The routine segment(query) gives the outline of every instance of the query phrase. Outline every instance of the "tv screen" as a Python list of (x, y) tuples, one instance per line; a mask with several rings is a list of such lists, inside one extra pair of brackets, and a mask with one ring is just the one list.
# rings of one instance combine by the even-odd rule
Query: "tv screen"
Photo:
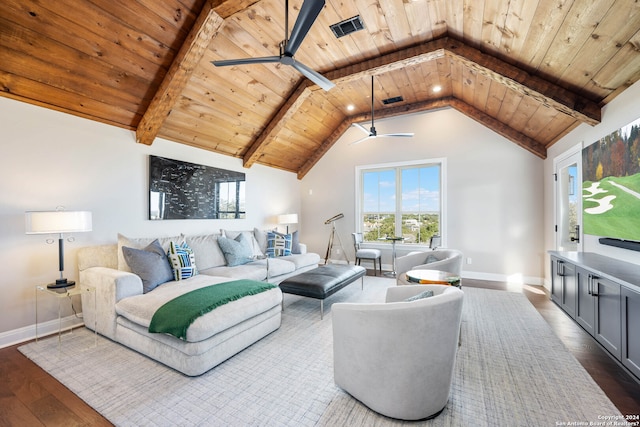
[(585, 234), (627, 240), (640, 241), (640, 118), (615, 131), (583, 149), (582, 159), (583, 165), (583, 228)]

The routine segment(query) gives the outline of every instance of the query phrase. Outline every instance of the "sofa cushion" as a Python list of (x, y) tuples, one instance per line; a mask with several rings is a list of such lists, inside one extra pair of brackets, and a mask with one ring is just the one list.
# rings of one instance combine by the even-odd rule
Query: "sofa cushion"
[(188, 236), (184, 239), (194, 252), (197, 267), (199, 271), (202, 271), (214, 267), (222, 266), (226, 265), (226, 259), (218, 243), (219, 234), (208, 234), (204, 235)]
[(178, 281), (192, 277), (198, 274), (194, 255), (193, 251), (186, 242), (180, 243), (170, 242), (168, 253), (168, 256), (173, 268), (174, 280)]
[(266, 277), (266, 266), (256, 265), (256, 262), (251, 262), (249, 263), (231, 267), (229, 266), (224, 266), (211, 268), (200, 272), (200, 274), (211, 276), (217, 276), (229, 278), (238, 278), (254, 280), (264, 280)]
[[(280, 305), (282, 298), (282, 294), (278, 287), (256, 295), (245, 297), (219, 307), (195, 320), (187, 330), (187, 342), (199, 342), (228, 329), (271, 308)], [(132, 322), (145, 328), (148, 327), (155, 311), (165, 303), (176, 297), (192, 290), (229, 281), (234, 279), (199, 275), (181, 282), (169, 282), (144, 295), (138, 295), (122, 299), (115, 306), (116, 313)]]
[(125, 260), (134, 274), (138, 275), (142, 281), (143, 285), (143, 293), (147, 293), (161, 284), (174, 280), (174, 274), (169, 261), (162, 247), (157, 239), (143, 249), (135, 249), (124, 246), (122, 249)]
[(269, 232), (267, 235), (267, 251), (266, 253), (267, 257), (275, 257), (286, 256), (291, 255), (292, 239), (291, 234), (284, 234), (276, 232)]
[(264, 265), (266, 270), (267, 261), (268, 263), (268, 272), (269, 278), (291, 273), (295, 271), (296, 267), (294, 263), (285, 259), (281, 258), (271, 258), (260, 260), (254, 263)]
[(300, 269), (306, 267), (319, 264), (320, 260), (319, 254), (313, 253), (306, 253), (302, 254), (293, 254), (288, 256), (277, 258), (280, 260), (285, 260), (293, 263), (296, 269)]
[[(136, 249), (143, 249), (156, 239), (155, 237), (147, 238), (131, 238), (118, 233), (117, 251), (118, 261), (118, 270), (123, 271), (132, 272), (125, 259), (122, 251), (122, 247), (125, 246)], [(157, 238), (162, 247), (165, 252), (168, 251), (169, 245), (171, 241), (180, 242), (184, 241), (184, 236), (178, 235), (179, 236), (165, 237), (161, 237)]]
[(224, 255), (227, 262), (227, 266), (232, 267), (245, 264), (251, 262), (253, 259), (253, 253), (250, 241), (246, 234), (240, 232), (235, 239), (233, 239), (221, 236), (218, 239), (218, 244)]

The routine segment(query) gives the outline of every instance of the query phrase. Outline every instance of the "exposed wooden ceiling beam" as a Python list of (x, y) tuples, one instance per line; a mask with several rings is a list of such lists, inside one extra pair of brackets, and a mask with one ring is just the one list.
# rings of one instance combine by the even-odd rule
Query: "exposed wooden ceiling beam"
[(248, 168), (252, 166), (255, 162), (259, 160), (267, 145), (269, 140), (276, 135), (285, 127), (286, 123), (297, 111), (303, 103), (312, 93), (307, 82), (306, 78), (294, 91), (287, 99), (284, 105), (280, 108), (276, 114), (269, 122), (266, 127), (255, 140), (249, 149), (243, 156), (243, 166)]
[[(443, 57), (444, 53), (443, 47), (447, 46), (448, 40), (444, 38), (378, 57), (374, 59), (368, 60), (327, 73), (325, 76), (336, 84), (345, 83), (358, 79), (365, 75), (375, 75), (380, 74), (411, 65)], [(286, 125), (286, 120), (293, 115), (296, 111), (282, 111), (286, 109), (298, 108), (306, 98), (310, 95), (312, 90), (319, 90), (320, 88), (305, 78), (295, 91), (287, 100), (279, 112), (272, 119), (260, 135), (256, 139), (244, 157), (243, 165), (248, 168), (252, 166), (260, 157), (268, 142), (281, 129)]]
[(456, 98), (452, 98), (449, 105), (453, 108), (471, 118), (507, 139), (523, 148), (542, 159), (546, 159), (547, 155), (546, 147), (541, 143), (514, 129), (494, 118), (470, 105)]
[(454, 60), (462, 62), (465, 66), (511, 89), (520, 94), (531, 97), (548, 106), (560, 112), (592, 126), (601, 122), (601, 110), (598, 104), (569, 90), (538, 77), (531, 75), (525, 71), (489, 55), (484, 54), (478, 50), (460, 43), (457, 47), (447, 49), (445, 55)]
[(224, 19), (256, 2), (258, 0), (210, 0), (205, 3), (190, 32), (174, 60), (136, 129), (136, 142), (151, 146), (166, 118), (179, 98), (194, 70), (202, 58), (210, 43), (224, 23)]
[[(453, 97), (445, 97), (437, 99), (383, 109), (375, 112), (376, 118), (388, 118), (407, 114), (434, 110), (451, 107), (482, 124), (502, 136), (541, 158), (546, 159), (546, 149), (543, 144), (519, 132), (462, 101)], [(371, 120), (371, 113), (363, 113), (347, 117), (320, 147), (308, 159), (300, 169), (297, 174), (298, 179), (302, 179), (311, 169), (328, 151), (340, 138), (352, 124)]]
[[(506, 86), (520, 94), (530, 96), (548, 106), (588, 124), (593, 125), (599, 123), (601, 116), (600, 107), (594, 102), (569, 90), (534, 76), (518, 68), (470, 47), (459, 41), (445, 37), (345, 67), (326, 73), (326, 77), (338, 85), (370, 75), (376, 75), (444, 57), (461, 62), (467, 67)], [(303, 81), (254, 142), (244, 157), (244, 167), (251, 167), (260, 157), (268, 142), (286, 123), (312, 91), (320, 89), (308, 81)], [(542, 158), (547, 157), (544, 145), (500, 122), (496, 119), (458, 100), (447, 106), (455, 108), (512, 141)], [(341, 125), (305, 164), (298, 172), (298, 177), (304, 176), (312, 165), (336, 142), (332, 139), (336, 134), (342, 135), (348, 126)], [(383, 110), (395, 115), (392, 111), (400, 107)], [(412, 108), (421, 108), (414, 104)]]

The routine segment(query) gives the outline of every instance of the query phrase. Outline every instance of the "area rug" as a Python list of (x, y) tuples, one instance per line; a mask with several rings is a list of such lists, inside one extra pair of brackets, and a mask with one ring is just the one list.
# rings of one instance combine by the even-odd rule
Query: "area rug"
[(387, 287), (396, 285), (393, 279), (366, 277), (363, 291), (357, 282), (325, 300), (325, 317), (321, 321), (318, 300), (286, 295), (281, 328), (200, 377), (189, 378), (101, 336), (96, 347), (91, 332), (82, 328), (65, 337), (59, 350), (57, 338), (43, 340), (20, 347), (20, 351), (52, 375), (115, 425), (123, 426), (388, 426), (404, 424), (436, 426), (554, 426), (563, 423), (593, 423), (620, 413), (584, 369), (568, 351), (524, 295), (519, 293), (465, 287), (461, 346), (458, 353), (454, 380), (448, 405), (437, 419), (408, 423), (379, 416), (338, 388), (333, 381), (331, 307), (336, 302), (383, 301)]

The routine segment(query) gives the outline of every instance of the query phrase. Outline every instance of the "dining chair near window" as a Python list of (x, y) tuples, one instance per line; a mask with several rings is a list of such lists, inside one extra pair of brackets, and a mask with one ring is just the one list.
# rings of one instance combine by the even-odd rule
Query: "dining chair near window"
[(362, 260), (372, 261), (374, 269), (374, 274), (377, 275), (376, 265), (376, 261), (379, 267), (380, 274), (382, 274), (381, 257), (381, 250), (377, 249), (369, 248), (362, 248), (363, 238), (363, 233), (352, 233), (354, 244), (356, 265), (360, 265)]

